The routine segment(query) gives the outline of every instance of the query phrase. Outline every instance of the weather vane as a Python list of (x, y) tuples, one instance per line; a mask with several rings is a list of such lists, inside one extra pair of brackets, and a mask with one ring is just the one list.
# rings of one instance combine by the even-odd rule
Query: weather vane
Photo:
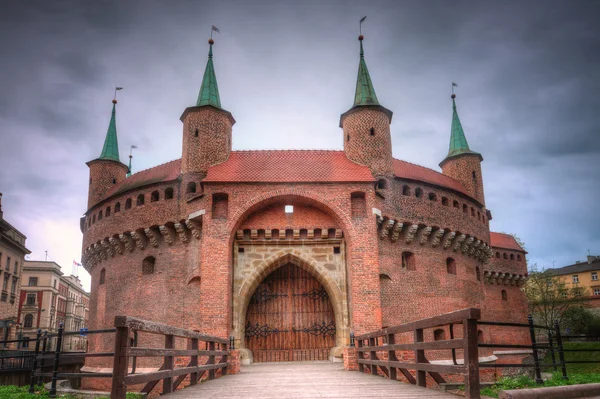
[(115, 87), (113, 102), (114, 101), (116, 102), (117, 91), (119, 91), (123, 89), (123, 87)]
[(453, 97), (455, 95), (454, 90), (455, 87), (459, 87), (458, 86), (455, 82), (452, 82), (452, 93)]
[(213, 25), (212, 24), (211, 31), (211, 41), (213, 38), (213, 32), (221, 33), (220, 32), (220, 30), (216, 27)]
[(362, 23), (366, 20), (367, 16), (364, 16), (364, 17), (360, 19), (359, 26), (359, 34), (362, 35)]

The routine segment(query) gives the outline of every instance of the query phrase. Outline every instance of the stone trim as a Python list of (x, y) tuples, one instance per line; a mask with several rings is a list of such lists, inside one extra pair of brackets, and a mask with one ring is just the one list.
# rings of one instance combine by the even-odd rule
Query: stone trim
[(406, 244), (414, 243), (423, 246), (430, 244), (433, 249), (441, 245), (444, 250), (450, 249), (454, 252), (459, 252), (466, 256), (474, 258), (484, 263), (488, 263), (494, 253), (489, 244), (477, 237), (448, 229), (403, 221), (399, 221), (386, 216), (375, 215), (379, 231), (379, 236), (382, 241), (389, 238), (392, 243), (402, 241)]
[(176, 241), (186, 244), (190, 241), (190, 236), (198, 240), (201, 238), (201, 224), (197, 221), (189, 219), (181, 222), (168, 222), (157, 227), (141, 228), (134, 231), (128, 231), (109, 237), (102, 239), (91, 245), (83, 251), (81, 260), (84, 267), (90, 273), (94, 266), (104, 260), (120, 255), (124, 255), (128, 252), (133, 252), (135, 249), (142, 250), (149, 246), (156, 248), (164, 244), (168, 246), (174, 245)]
[(525, 275), (513, 273), (505, 273), (487, 270), (485, 270), (483, 274), (484, 276), (484, 282), (488, 284), (505, 285), (515, 286), (522, 287), (529, 278)]
[[(239, 241), (273, 240), (285, 240), (289, 241), (294, 240), (301, 240), (302, 231), (306, 231), (306, 239), (313, 240), (327, 240), (332, 239), (341, 240), (343, 236), (343, 233), (342, 229), (327, 228), (319, 229), (293, 229), (292, 238), (291, 240), (286, 239), (286, 230), (292, 230), (290, 229), (261, 229), (257, 230), (253, 229), (236, 230), (235, 239)], [(315, 230), (321, 230), (321, 234), (319, 236), (315, 235)], [(331, 238), (329, 232), (331, 230), (336, 230)], [(264, 238), (259, 238), (262, 234), (258, 233), (262, 231), (264, 232)]]

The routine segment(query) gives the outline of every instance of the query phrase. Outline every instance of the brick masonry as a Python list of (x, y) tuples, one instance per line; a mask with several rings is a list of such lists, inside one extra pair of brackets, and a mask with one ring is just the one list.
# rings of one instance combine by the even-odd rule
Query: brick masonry
[[(470, 196), (442, 186), (393, 177), (389, 116), (374, 108), (358, 109), (343, 119), (344, 149), (351, 160), (369, 167), (374, 177), (373, 182), (264, 183), (254, 182), (202, 182), (210, 165), (227, 161), (231, 148), (232, 115), (210, 107), (192, 107), (184, 112), (182, 174), (173, 180), (148, 182), (105, 198), (99, 193), (107, 188), (90, 190), (90, 204), (83, 223), (83, 263), (92, 276), (90, 328), (111, 328), (115, 316), (124, 314), (225, 337), (234, 336), (242, 359), (252, 356), (245, 347), (243, 328), (248, 301), (261, 280), (279, 266), (290, 262), (311, 272), (328, 292), (335, 310), (337, 327), (336, 344), (331, 356), (342, 357), (351, 331), (358, 334), (467, 307), (481, 307), (484, 319), (523, 322), (525, 318), (525, 299), (518, 285), (507, 282), (500, 285), (486, 282), (484, 270), (526, 275), (525, 252), (519, 252), (521, 260), (486, 258), (474, 246), (490, 245), (489, 212), (484, 206), (483, 187), (478, 158), (458, 159), (453, 166), (446, 165), (444, 172), (462, 182)], [(516, 342), (527, 338), (512, 332), (482, 328), (483, 339)], [(111, 351), (111, 337), (95, 337), (89, 341), (92, 351)], [(404, 225), (396, 234), (382, 234), (383, 225), (376, 214)], [(91, 178), (112, 173), (114, 166), (101, 162), (90, 167)], [(107, 360), (89, 359), (86, 365), (95, 370), (110, 367)], [(414, 254), (414, 268), (403, 268), (402, 255), (405, 251)], [(142, 274), (142, 265), (151, 256), (154, 261), (154, 273)], [(472, 170), (477, 170), (479, 183), (469, 187)], [(154, 363), (140, 360), (140, 367), (158, 367)], [(447, 264), (450, 257), (456, 272), (448, 273)], [(284, 212), (286, 204), (295, 207), (292, 215)], [(196, 184), (195, 193), (188, 190), (190, 181)], [(172, 190), (174, 196), (168, 200), (166, 190)], [(340, 254), (333, 254), (333, 247), (340, 247)], [(382, 186), (375, 182), (380, 178), (385, 180)], [(139, 196), (144, 198), (143, 204), (137, 205)], [(417, 226), (411, 239), (411, 226)], [(114, 212), (117, 202), (121, 211)], [(443, 245), (447, 238), (452, 246)]]

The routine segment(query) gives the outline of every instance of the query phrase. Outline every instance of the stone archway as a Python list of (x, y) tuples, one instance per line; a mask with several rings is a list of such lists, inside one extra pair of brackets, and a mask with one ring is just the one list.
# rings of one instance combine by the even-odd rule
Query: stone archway
[(297, 247), (291, 246), (273, 246), (270, 252), (268, 247), (260, 246), (266, 255), (259, 264), (245, 270), (242, 265), (238, 265), (238, 271), (234, 277), (233, 292), (233, 334), (237, 346), (242, 351), (242, 362), (248, 364), (252, 362), (252, 353), (246, 348), (245, 339), (245, 333), (246, 317), (251, 298), (259, 285), (267, 276), (280, 267), (287, 264), (292, 264), (309, 272), (324, 288), (331, 302), (335, 319), (336, 332), (335, 337), (335, 346), (331, 351), (330, 360), (340, 359), (342, 349), (349, 339), (349, 327), (345, 272), (345, 260), (341, 259), (340, 263), (343, 267), (333, 271), (324, 266), (325, 262), (318, 257), (327, 248), (323, 245)]

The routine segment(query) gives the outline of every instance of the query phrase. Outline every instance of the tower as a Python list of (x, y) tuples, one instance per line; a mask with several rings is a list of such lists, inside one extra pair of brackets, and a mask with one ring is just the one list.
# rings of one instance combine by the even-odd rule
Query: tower
[(99, 157), (91, 161), (87, 162), (90, 172), (88, 198), (88, 210), (100, 201), (111, 187), (123, 181), (126, 177), (128, 171), (128, 167), (120, 161), (119, 155), (116, 124), (116, 108), (117, 100), (113, 99), (113, 103), (112, 112), (103, 148)]
[(221, 108), (220, 98), (213, 63), (213, 41), (212, 37), (209, 41), (209, 50), (208, 59), (196, 106), (186, 108), (180, 119), (183, 123), (182, 174), (194, 174), (190, 178), (196, 178), (202, 179), (210, 166), (223, 162), (228, 159), (231, 150), (232, 128), (235, 121), (231, 113)]
[(393, 176), (392, 151), (390, 127), (392, 116), (392, 112), (379, 104), (364, 58), (363, 41), (363, 34), (358, 37), (360, 44), (360, 57), (354, 104), (348, 111), (341, 115), (340, 126), (343, 130), (344, 138), (344, 150), (347, 157), (351, 160), (369, 167), (374, 177)]
[(455, 101), (456, 95), (452, 93), (453, 114), (452, 118), (450, 144), (448, 154), (444, 160), (439, 164), (442, 169), (442, 173), (455, 179), (461, 182), (467, 190), (470, 195), (485, 206), (485, 201), (481, 168), (481, 164), (483, 157), (478, 153), (470, 150), (459, 118), (457, 112)]

